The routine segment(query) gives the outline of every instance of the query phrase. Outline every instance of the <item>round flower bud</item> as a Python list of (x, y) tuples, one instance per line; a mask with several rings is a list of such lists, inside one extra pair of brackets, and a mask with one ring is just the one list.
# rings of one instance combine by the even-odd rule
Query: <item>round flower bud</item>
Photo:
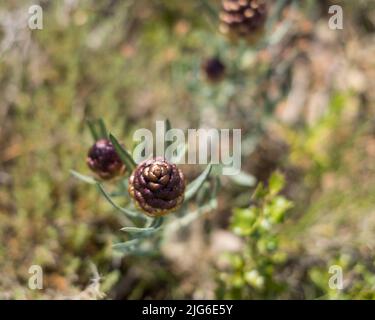
[(158, 157), (153, 159), (147, 160), (139, 164), (130, 176), (128, 190), (130, 194), (140, 208), (148, 215), (153, 217), (157, 217), (165, 215), (172, 211), (176, 210), (182, 203), (184, 199), (185, 183), (185, 179), (181, 170), (174, 164), (170, 163), (163, 158)]
[(211, 82), (217, 82), (221, 81), (224, 77), (225, 73), (225, 66), (221, 61), (219, 58), (215, 57), (207, 59), (202, 63), (202, 66), (201, 66), (206, 78)]
[(100, 139), (91, 147), (88, 153), (86, 161), (90, 169), (97, 174), (100, 178), (105, 179), (111, 179), (125, 172), (125, 166), (116, 152), (114, 147), (110, 141), (106, 139)]
[(220, 15), (220, 31), (228, 36), (231, 40), (245, 39), (251, 44), (255, 43), (264, 32), (264, 26), (267, 15), (267, 11), (266, 0), (222, 0), (222, 9)]

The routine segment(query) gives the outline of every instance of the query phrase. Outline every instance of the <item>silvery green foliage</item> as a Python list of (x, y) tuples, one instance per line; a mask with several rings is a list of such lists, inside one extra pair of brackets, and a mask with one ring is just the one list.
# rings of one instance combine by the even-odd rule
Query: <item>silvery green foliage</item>
[[(212, 174), (212, 166), (210, 163), (197, 178), (187, 185), (183, 205), (173, 214), (162, 217), (150, 218), (138, 209), (133, 206), (127, 191), (128, 177), (135, 168), (136, 164), (129, 151), (124, 148), (112, 134), (108, 132), (102, 120), (88, 123), (91, 134), (94, 141), (103, 138), (110, 139), (121, 159), (127, 168), (125, 176), (122, 177), (116, 191), (108, 192), (102, 182), (93, 177), (84, 175), (73, 170), (71, 172), (73, 176), (86, 183), (96, 186), (100, 194), (121, 214), (126, 218), (126, 226), (120, 229), (127, 234), (128, 240), (124, 242), (114, 244), (113, 248), (117, 251), (122, 254), (151, 255), (157, 252), (163, 240), (164, 233), (168, 232), (173, 232), (180, 228), (184, 227), (202, 215), (217, 207), (217, 193), (219, 188), (220, 182), (218, 177)], [(129, 201), (127, 206), (123, 207), (117, 204), (116, 197), (127, 197)], [(195, 198), (195, 210), (191, 211), (188, 203)], [(166, 120), (166, 129), (172, 128), (169, 120)], [(181, 152), (185, 152), (184, 148)]]

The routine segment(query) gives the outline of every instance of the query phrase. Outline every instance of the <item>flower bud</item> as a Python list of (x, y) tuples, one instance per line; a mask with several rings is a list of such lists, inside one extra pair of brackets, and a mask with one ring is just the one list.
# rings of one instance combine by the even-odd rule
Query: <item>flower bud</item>
[(99, 139), (90, 149), (86, 161), (90, 169), (97, 174), (100, 178), (105, 179), (111, 179), (125, 172), (125, 166), (116, 152), (114, 147), (110, 141), (106, 139)]
[(184, 199), (185, 183), (185, 179), (181, 170), (174, 164), (170, 163), (163, 158), (158, 157), (158, 158), (147, 160), (138, 165), (129, 178), (129, 185), (128, 189), (130, 194), (140, 208), (148, 215), (154, 217), (162, 216), (177, 209), (182, 203)]
[(222, 0), (222, 9), (220, 15), (220, 31), (228, 36), (231, 40), (243, 39), (247, 40), (251, 44), (255, 43), (262, 34), (263, 34), (265, 21), (267, 16), (267, 11), (266, 0)]
[(225, 66), (221, 61), (219, 58), (215, 57), (207, 59), (202, 63), (202, 69), (207, 79), (211, 82), (218, 82), (222, 80), (225, 74)]

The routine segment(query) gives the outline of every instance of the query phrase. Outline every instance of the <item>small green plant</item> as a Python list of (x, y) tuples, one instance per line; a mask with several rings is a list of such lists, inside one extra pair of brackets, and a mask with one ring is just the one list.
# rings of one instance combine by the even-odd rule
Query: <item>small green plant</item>
[(267, 187), (259, 183), (252, 196), (252, 205), (248, 208), (235, 208), (231, 223), (231, 228), (234, 233), (243, 239), (245, 247), (240, 253), (227, 254), (224, 258), (229, 262), (228, 267), (219, 274), (217, 296), (218, 298), (233, 299), (276, 298), (278, 293), (282, 291), (284, 285), (274, 278), (274, 272), (277, 265), (282, 264), (286, 258), (286, 253), (279, 251), (279, 239), (277, 235), (277, 226), (283, 222), (286, 212), (292, 207), (292, 203), (283, 196), (279, 194), (285, 183), (283, 174), (276, 172), (271, 177)]
[[(89, 122), (89, 128), (95, 143), (88, 153), (87, 164), (97, 177), (86, 176), (73, 170), (71, 172), (74, 176), (82, 181), (96, 186), (98, 190), (110, 204), (126, 218), (126, 226), (120, 229), (128, 235), (127, 241), (114, 244), (112, 247), (123, 254), (151, 255), (157, 252), (166, 233), (173, 231), (188, 224), (201, 215), (217, 207), (216, 197), (219, 185), (219, 177), (209, 177), (213, 167), (210, 163), (197, 178), (185, 186), (185, 178), (180, 169), (175, 165), (162, 158), (151, 159), (137, 165), (129, 151), (121, 145), (115, 137), (106, 130), (103, 120), (99, 120), (95, 122)], [(117, 183), (117, 187), (109, 193), (104, 184), (109, 180)], [(196, 197), (196, 210), (190, 211), (188, 201)], [(116, 197), (126, 201), (126, 206), (120, 206)], [(165, 128), (170, 130), (170, 122), (166, 120)], [(180, 152), (185, 152), (186, 148), (180, 148)], [(173, 217), (169, 214), (175, 210)]]

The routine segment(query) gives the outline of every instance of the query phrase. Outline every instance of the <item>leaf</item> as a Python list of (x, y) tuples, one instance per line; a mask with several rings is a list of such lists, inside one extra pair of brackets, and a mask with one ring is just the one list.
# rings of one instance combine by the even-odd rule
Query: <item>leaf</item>
[(153, 248), (148, 248), (150, 249), (140, 247), (141, 243), (143, 240), (142, 238), (138, 238), (136, 239), (130, 240), (125, 242), (113, 244), (112, 247), (115, 250), (123, 254), (129, 254), (140, 256), (153, 256), (158, 254), (158, 251)]
[(103, 186), (99, 183), (97, 183), (97, 186), (99, 190), (104, 196), (107, 200), (112, 206), (126, 215), (127, 217), (135, 219), (141, 219), (145, 220), (145, 219), (141, 214), (140, 212), (138, 215), (138, 212), (125, 208), (122, 207), (116, 204), (112, 199), (109, 194), (105, 191)]
[(267, 190), (264, 186), (262, 182), (259, 182), (251, 197), (251, 199), (256, 200), (260, 200), (264, 199), (264, 198), (267, 194)]
[(99, 119), (98, 122), (99, 129), (101, 138), (109, 139), (108, 138), (108, 133), (105, 125), (103, 119)]
[(293, 203), (282, 196), (276, 196), (269, 205), (272, 222), (276, 223), (280, 223), (283, 219), (285, 215), (286, 212), (293, 207)]
[(256, 178), (253, 176), (242, 171), (238, 174), (233, 176), (229, 176), (230, 179), (235, 183), (240, 186), (246, 187), (250, 187), (254, 186), (256, 182)]
[(155, 218), (152, 222), (150, 227), (151, 227), (155, 229), (157, 229), (161, 227), (165, 219), (163, 218), (165, 217), (159, 217)]
[(100, 139), (108, 139), (108, 135), (106, 127), (102, 118), (97, 120), (87, 120), (87, 123), (89, 127), (92, 137), (95, 142)]
[(95, 184), (98, 182), (92, 177), (81, 174), (76, 171), (72, 170), (70, 170), (71, 174), (78, 179), (86, 183), (91, 184)]
[(140, 242), (140, 239), (134, 239), (125, 242), (119, 243), (114, 244), (112, 247), (113, 249), (122, 253), (128, 253), (136, 250), (136, 248)]
[(247, 209), (239, 208), (234, 208), (233, 211), (232, 219), (231, 224), (231, 228), (235, 234), (242, 236), (250, 236), (253, 231), (253, 227), (258, 215), (258, 210), (254, 207), (250, 207), (252, 208), (245, 208)]
[(211, 197), (211, 186), (209, 182), (207, 181), (205, 181), (200, 189), (197, 193), (196, 195), (195, 202), (199, 205), (197, 206), (202, 206), (205, 202), (208, 197)]
[(171, 223), (167, 224), (165, 228), (166, 230), (165, 234), (168, 235), (168, 234), (172, 234), (178, 230), (178, 228), (180, 228), (184, 227), (188, 225), (196, 219), (206, 213), (216, 208), (217, 208), (217, 200), (215, 199), (210, 199), (206, 204), (200, 207), (196, 210), (192, 211), (180, 218), (175, 220)]
[(217, 208), (217, 193), (220, 186), (220, 180), (217, 176), (213, 181), (212, 189), (210, 198), (208, 202), (203, 205), (200, 205), (198, 209), (185, 214), (181, 217), (166, 225), (165, 227), (166, 231), (165, 234), (173, 233), (177, 231), (178, 228), (185, 227), (193, 221), (201, 216), (206, 213), (216, 208)]
[(213, 185), (211, 195), (211, 200), (215, 200), (216, 202), (218, 192), (220, 188), (221, 184), (220, 178), (217, 176), (216, 176), (213, 182)]
[(87, 120), (87, 123), (91, 134), (93, 139), (95, 142), (100, 139), (100, 135), (99, 134), (96, 130), (95, 126), (93, 122), (89, 120)]
[(150, 235), (155, 232), (159, 230), (162, 225), (164, 221), (164, 217), (158, 217), (154, 219), (153, 220), (149, 227), (137, 228), (139, 227), (125, 227), (120, 230), (126, 232), (127, 232), (131, 234), (135, 234), (138, 236), (146, 236)]
[(193, 198), (193, 197), (198, 191), (206, 180), (211, 172), (212, 164), (209, 164), (206, 168), (201, 174), (200, 176), (199, 176), (187, 186), (187, 190), (185, 194), (185, 201), (187, 201)]
[(211, 168), (210, 176), (221, 176), (223, 172), (223, 165), (221, 164), (215, 164), (213, 165), (212, 166), (212, 170)]
[(124, 227), (119, 230), (132, 234), (143, 235), (149, 235), (157, 231), (158, 230), (152, 227), (146, 228), (128, 227)]
[(121, 146), (115, 137), (111, 134), (109, 134), (109, 138), (111, 141), (115, 149), (122, 161), (130, 172), (134, 170), (136, 166), (136, 164), (134, 160), (128, 151)]
[(283, 175), (279, 172), (277, 171), (273, 173), (269, 180), (269, 190), (271, 195), (275, 195), (279, 193), (283, 188), (285, 183), (285, 179)]

